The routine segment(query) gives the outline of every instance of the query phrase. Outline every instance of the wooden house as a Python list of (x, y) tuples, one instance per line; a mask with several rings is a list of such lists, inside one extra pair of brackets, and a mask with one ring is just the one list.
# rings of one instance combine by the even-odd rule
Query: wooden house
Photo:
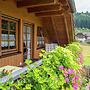
[(0, 67), (7, 65), (19, 66), (21, 62), (22, 64), (26, 58), (37, 59), (39, 59), (39, 54), (41, 50), (45, 48), (45, 44), (48, 43), (56, 43), (63, 46), (65, 44), (69, 43), (73, 41), (73, 14), (75, 11), (75, 5), (73, 0), (0, 0)]

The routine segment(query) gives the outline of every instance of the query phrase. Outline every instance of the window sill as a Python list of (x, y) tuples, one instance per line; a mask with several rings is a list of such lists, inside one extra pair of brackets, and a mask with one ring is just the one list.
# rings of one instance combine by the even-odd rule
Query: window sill
[(16, 55), (21, 54), (21, 52), (14, 52), (16, 53), (12, 53), (0, 56), (0, 60), (2, 58), (10, 57)]

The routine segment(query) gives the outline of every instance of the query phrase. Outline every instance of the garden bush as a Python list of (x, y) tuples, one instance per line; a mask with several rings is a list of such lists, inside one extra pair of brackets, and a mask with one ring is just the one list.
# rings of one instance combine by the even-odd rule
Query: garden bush
[[(65, 48), (58, 46), (59, 47), (55, 47), (57, 48), (49, 52), (45, 52), (43, 49), (42, 52), (40, 55), (42, 58), (42, 65), (36, 68), (31, 69), (29, 66), (30, 62), (29, 60), (26, 62), (28, 66), (28, 69), (27, 74), (24, 75), (23, 73), (20, 78), (20, 79), (16, 81), (12, 81), (12, 80), (4, 84), (1, 84), (0, 89), (5, 90), (78, 90), (80, 83), (80, 76), (81, 78), (80, 74), (81, 66), (77, 63), (75, 59), (77, 59), (74, 56), (75, 53), (66, 48)], [(76, 52), (76, 49), (75, 50)]]
[(81, 44), (77, 42), (73, 42), (73, 43), (67, 45), (66, 48), (68, 49), (73, 53), (75, 60), (78, 60), (76, 61), (80, 64), (83, 64), (83, 60), (82, 49), (80, 45)]
[(77, 57), (78, 59), (78, 54), (81, 53), (82, 50), (80, 46), (80, 43), (76, 42), (74, 42), (72, 43), (67, 45), (66, 48), (69, 49), (74, 55), (76, 60)]

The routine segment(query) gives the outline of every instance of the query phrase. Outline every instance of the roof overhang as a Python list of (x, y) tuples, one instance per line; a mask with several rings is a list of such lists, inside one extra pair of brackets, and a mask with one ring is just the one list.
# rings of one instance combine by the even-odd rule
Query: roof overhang
[(39, 16), (47, 16), (50, 15), (48, 16), (55, 15), (59, 15), (65, 12), (67, 12), (74, 13), (76, 10), (74, 0), (16, 0), (17, 2), (17, 7), (26, 7), (29, 14), (30, 13), (34, 13)]
[(76, 12), (76, 9), (74, 0), (68, 0), (71, 8), (71, 11), (72, 13)]

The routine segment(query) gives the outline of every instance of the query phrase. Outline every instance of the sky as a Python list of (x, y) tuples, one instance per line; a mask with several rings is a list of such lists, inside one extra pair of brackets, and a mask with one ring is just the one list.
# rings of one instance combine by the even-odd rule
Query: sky
[(86, 11), (90, 12), (90, 0), (74, 0), (75, 2), (77, 12), (86, 12)]

